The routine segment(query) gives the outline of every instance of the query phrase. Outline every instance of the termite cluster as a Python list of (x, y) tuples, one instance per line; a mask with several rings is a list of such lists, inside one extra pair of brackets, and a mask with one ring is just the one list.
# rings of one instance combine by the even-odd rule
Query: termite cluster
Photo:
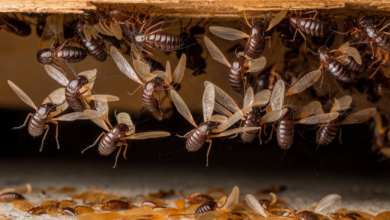
[[(37, 15), (37, 32), (41, 37), (40, 48), (37, 54), (37, 61), (43, 65), (48, 75), (63, 86), (50, 94), (39, 107), (17, 86), (9, 80), (9, 85), (24, 102), (36, 110), (28, 116), (21, 128), (28, 124), (29, 133), (33, 136), (39, 136), (45, 133), (42, 141), (41, 150), (49, 128), (48, 122), (57, 125), (56, 135), (58, 148), (60, 147), (58, 137), (58, 121), (91, 120), (105, 130), (95, 142), (83, 151), (98, 144), (98, 150), (101, 155), (110, 155), (118, 148), (116, 160), (122, 151), (125, 158), (129, 140), (137, 140), (171, 136), (167, 131), (135, 132), (135, 126), (129, 114), (124, 112), (115, 115), (117, 125), (110, 124), (108, 102), (118, 101), (119, 97), (107, 94), (98, 94), (92, 89), (95, 81), (109, 77), (98, 78), (96, 69), (83, 71), (77, 74), (70, 64), (83, 61), (88, 55), (99, 61), (105, 61), (110, 56), (121, 72), (140, 86), (131, 95), (141, 89), (144, 109), (160, 121), (167, 115), (167, 110), (161, 108), (160, 94), (164, 92), (169, 94), (178, 112), (196, 128), (179, 137), (186, 138), (186, 147), (188, 151), (198, 151), (207, 141), (209, 145), (207, 156), (210, 152), (213, 138), (228, 136), (232, 137), (239, 136), (244, 143), (253, 142), (257, 137), (263, 145), (261, 134), (267, 135), (266, 125), (271, 125), (272, 129), (267, 141), (271, 139), (275, 130), (278, 144), (282, 149), (290, 149), (293, 145), (296, 124), (319, 125), (318, 131), (314, 140), (318, 145), (325, 146), (341, 135), (342, 125), (364, 123), (377, 114), (377, 108), (368, 108), (345, 114), (353, 102), (351, 95), (338, 96), (325, 107), (320, 101), (314, 101), (298, 106), (288, 102), (286, 98), (313, 89), (313, 85), (328, 76), (344, 86), (355, 84), (362, 78), (375, 81), (374, 96), (388, 96), (390, 85), (390, 71), (385, 67), (390, 60), (390, 38), (386, 31), (390, 23), (385, 24), (386, 17), (362, 15), (355, 17), (312, 11), (285, 10), (278, 12), (260, 12), (248, 20), (244, 12), (245, 23), (251, 30), (246, 32), (226, 27), (210, 25), (206, 28), (210, 21), (201, 20), (187, 32), (188, 25), (184, 27), (180, 19), (181, 32), (180, 36), (167, 32), (163, 26), (176, 21), (153, 13), (153, 8), (133, 10), (109, 7), (96, 10), (86, 10), (81, 14), (72, 17), (72, 22), (67, 21), (70, 15)], [(182, 79), (186, 77), (186, 69), (190, 69), (193, 76), (205, 73), (205, 58), (201, 56), (203, 49), (199, 43), (207, 29), (215, 36), (231, 41), (247, 39), (246, 47), (238, 47), (234, 49), (236, 56), (230, 63), (223, 53), (214, 43), (217, 39), (204, 36), (203, 40), (210, 56), (231, 69), (219, 73), (243, 99), (242, 104), (237, 102), (224, 91), (212, 82), (205, 81), (202, 103), (203, 111), (203, 123), (196, 123), (189, 109), (178, 92)], [(273, 53), (271, 42), (273, 29), (277, 32), (282, 44), (291, 50), (286, 53), (287, 57), (299, 48), (315, 58), (318, 64), (316, 69), (307, 73), (293, 73), (290, 68), (292, 63), (286, 62), (283, 71), (278, 71), (275, 65), (265, 70), (267, 60), (263, 53), (267, 45)], [(3, 15), (1, 19), (3, 29), (21, 36), (28, 32), (21, 19)], [(168, 60), (164, 66), (153, 60), (153, 53), (149, 50), (175, 52), (179, 60), (174, 67)], [(335, 35), (344, 35), (346, 41), (331, 50), (328, 41), (333, 39)], [(344, 28), (337, 27), (334, 17), (343, 18)], [(380, 150), (384, 155), (389, 155), (387, 145), (381, 145)], [(74, 75), (73, 79), (68, 78), (65, 69), (69, 69)], [(69, 107), (75, 111), (71, 113), (61, 114)], [(373, 72), (370, 77), (364, 76), (369, 69)], [(239, 127), (229, 129), (239, 121)], [(66, 63), (66, 68), (60, 66)], [(258, 73), (255, 78), (252, 73)]]
[[(171, 190), (167, 191), (161, 190), (157, 193), (151, 193), (147, 196), (140, 195), (131, 198), (110, 194), (100, 190), (89, 190), (79, 194), (70, 194), (66, 200), (46, 200), (36, 204), (29, 202), (19, 193), (15, 191), (8, 191), (11, 189), (0, 190), (8, 192), (0, 194), (0, 202), (12, 203), (12, 206), (17, 210), (33, 215), (38, 215), (47, 214), (53, 217), (62, 215), (84, 219), (221, 219), (240, 219), (244, 220), (257, 219), (290, 220), (296, 219), (307, 220), (348, 220), (369, 219), (376, 220), (390, 218), (390, 211), (380, 213), (376, 216), (365, 212), (342, 209), (334, 210), (336, 209), (331, 207), (341, 202), (341, 196), (334, 194), (329, 195), (305, 209), (298, 209), (294, 208), (284, 200), (278, 198), (274, 192), (267, 194), (262, 193), (253, 195), (249, 194), (244, 195), (240, 194), (239, 188), (235, 186), (229, 195), (222, 188), (213, 188), (204, 193), (200, 192), (195, 192), (184, 195), (182, 192), (177, 194)], [(66, 191), (59, 191), (65, 194)], [(245, 199), (240, 201), (240, 197)]]

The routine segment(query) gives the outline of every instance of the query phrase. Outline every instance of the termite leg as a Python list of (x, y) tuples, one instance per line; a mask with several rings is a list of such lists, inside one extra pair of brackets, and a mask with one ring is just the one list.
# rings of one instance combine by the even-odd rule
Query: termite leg
[(28, 115), (24, 123), (23, 124), (23, 125), (16, 127), (12, 128), (12, 130), (20, 129), (24, 127), (25, 127), (25, 126), (27, 123), (30, 117), (34, 115), (31, 113), (29, 114)]
[(42, 140), (40, 151), (41, 153), (43, 149), (43, 147), (44, 141), (46, 137), (49, 130), (49, 126), (47, 125), (45, 125), (45, 127), (46, 131), (44, 136)]
[(102, 136), (106, 134), (103, 132), (102, 133), (99, 137), (98, 137), (94, 143), (86, 148), (81, 152), (82, 154), (88, 149), (94, 147)]
[(211, 148), (212, 144), (212, 140), (210, 139), (205, 139), (207, 140), (205, 141), (210, 143), (207, 154), (207, 157), (206, 162), (207, 160), (206, 165), (207, 167), (209, 163), (209, 155)]
[(115, 162), (113, 168), (115, 168), (117, 164), (117, 161), (121, 151), (122, 147), (122, 145), (121, 145), (119, 150), (116, 156)]
[(265, 143), (266, 143), (272, 139), (273, 133), (275, 129), (275, 133), (276, 131), (275, 123), (274, 125), (273, 123), (271, 132), (270, 137)]

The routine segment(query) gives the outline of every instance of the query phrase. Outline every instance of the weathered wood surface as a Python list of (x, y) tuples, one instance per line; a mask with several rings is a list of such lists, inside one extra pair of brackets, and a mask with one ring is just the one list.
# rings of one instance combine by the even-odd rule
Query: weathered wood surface
[(109, 4), (113, 5), (120, 4), (126, 4), (126, 7), (133, 8), (135, 3), (139, 7), (152, 5), (156, 7), (156, 11), (165, 12), (169, 11), (172, 15), (181, 16), (181, 15), (188, 16), (192, 15), (201, 16), (229, 17), (243, 11), (278, 10), (291, 7), (291, 9), (327, 9), (347, 7), (353, 9), (363, 9), (367, 7), (371, 7), (384, 10), (390, 10), (390, 0), (92, 0), (88, 1), (82, 0), (0, 0), (0, 11), (5, 12), (27, 12), (44, 13), (48, 12), (53, 13), (82, 13), (81, 9), (94, 9), (101, 4)]

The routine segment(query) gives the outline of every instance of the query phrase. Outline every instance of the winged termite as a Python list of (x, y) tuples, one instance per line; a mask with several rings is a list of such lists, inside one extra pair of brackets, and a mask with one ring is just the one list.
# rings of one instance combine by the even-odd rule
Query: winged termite
[(334, 50), (330, 51), (328, 47), (324, 46), (318, 49), (318, 53), (320, 60), (320, 66), (319, 70), (325, 69), (329, 71), (332, 76), (341, 81), (347, 83), (351, 81), (350, 69), (352, 69), (348, 63), (349, 59), (354, 59), (358, 64), (362, 64), (362, 60), (360, 54), (356, 48), (350, 47), (348, 42), (340, 46), (339, 50)]
[(341, 202), (341, 196), (340, 196), (336, 194), (331, 194), (327, 196), (326, 196), (318, 202), (314, 211), (308, 210), (300, 210), (294, 213), (294, 216), (304, 220), (319, 220), (320, 218), (318, 217), (320, 212), (328, 208), (333, 205), (337, 204), (337, 203)]
[(287, 9), (280, 12), (272, 19), (270, 23), (270, 28), (276, 25), (284, 19), (288, 14), (288, 18), (291, 26), (296, 29), (294, 37), (291, 41), (295, 41), (295, 38), (298, 32), (299, 32), (306, 41), (306, 34), (312, 37), (327, 37), (332, 30), (332, 24), (334, 23), (333, 19), (328, 19), (324, 21), (318, 18), (317, 17), (318, 11), (313, 18), (307, 18), (301, 17), (301, 13), (297, 14), (288, 13), (289, 9)]
[[(66, 46), (69, 40), (63, 41), (64, 37), (63, 28), (63, 15), (49, 15), (47, 19), (46, 25), (41, 39), (40, 45), (40, 49), (37, 54), (37, 59), (40, 64), (49, 64), (61, 69), (65, 72), (62, 68), (55, 63), (57, 61), (65, 62), (70, 68), (74, 72), (73, 68), (71, 67), (69, 63), (74, 63), (79, 62), (85, 59), (87, 55), (84, 49), (78, 47), (72, 46)], [(57, 40), (61, 45), (57, 47), (54, 46)], [(50, 47), (46, 46), (49, 40), (51, 43)]]
[[(272, 134), (275, 129), (277, 133), (277, 137), (278, 145), (283, 149), (288, 149), (292, 146), (293, 142), (293, 137), (295, 124), (318, 124), (330, 121), (338, 117), (338, 113), (333, 113), (325, 114), (317, 108), (322, 106), (315, 105), (314, 109), (311, 107), (304, 107), (299, 110), (299, 114), (294, 114), (295, 111), (293, 107), (287, 106), (283, 107), (285, 86), (283, 80), (279, 80), (276, 84), (270, 99), (270, 104), (272, 111), (268, 113), (261, 118), (261, 124), (269, 123), (278, 121), (278, 125), (276, 129), (273, 124), (272, 128), (271, 135), (269, 140), (272, 139)], [(314, 116), (309, 116), (315, 113), (322, 113)], [(300, 87), (299, 91), (300, 90), (305, 87)], [(296, 84), (300, 83), (299, 80)], [(305, 116), (305, 118), (299, 118)], [(297, 119), (301, 119), (298, 121)]]
[(215, 91), (214, 86), (210, 84), (206, 86), (203, 97), (203, 108), (204, 122), (198, 126), (195, 122), (188, 108), (185, 103), (175, 90), (171, 90), (171, 96), (174, 103), (179, 113), (191, 123), (195, 128), (184, 136), (182, 137), (187, 138), (186, 145), (187, 151), (196, 151), (200, 149), (206, 141), (210, 143), (208, 150), (206, 167), (208, 164), (208, 156), (210, 152), (211, 148), (212, 142), (211, 138), (227, 136), (239, 133), (246, 131), (257, 130), (260, 128), (258, 127), (253, 127), (233, 129), (226, 131), (224, 131), (240, 119), (244, 114), (240, 111), (239, 111), (227, 119), (226, 122), (218, 125), (218, 123), (210, 120), (212, 118), (212, 114), (214, 110), (215, 96)]
[(116, 160), (113, 168), (115, 168), (117, 163), (118, 158), (123, 146), (125, 146), (123, 156), (126, 160), (126, 153), (128, 145), (126, 140), (140, 140), (152, 138), (156, 138), (170, 136), (170, 132), (164, 132), (160, 131), (152, 132), (135, 133), (135, 126), (131, 120), (130, 115), (126, 113), (119, 113), (116, 117), (118, 124), (113, 127), (110, 123), (108, 119), (108, 107), (106, 106), (104, 110), (97, 111), (88, 109), (84, 111), (84, 114), (95, 123), (105, 130), (96, 140), (94, 143), (82, 151), (82, 153), (88, 149), (94, 147), (101, 138), (98, 149), (100, 154), (106, 156), (111, 154), (118, 146), (119, 148), (118, 152), (116, 156)]
[(237, 57), (234, 58), (230, 64), (226, 58), (223, 54), (209, 38), (205, 36), (204, 39), (207, 48), (214, 59), (224, 64), (230, 68), (229, 77), (229, 82), (233, 90), (243, 95), (244, 95), (246, 89), (249, 84), (248, 82), (248, 78), (251, 72), (257, 72), (263, 69), (266, 63), (265, 57), (262, 57), (255, 60), (251, 59), (247, 59), (246, 57), (239, 54), (236, 54)]
[[(316, 134), (316, 143), (322, 146), (329, 145), (336, 137), (339, 133), (340, 142), (341, 144), (341, 130), (340, 125), (347, 124), (354, 124), (361, 123), (365, 121), (374, 116), (376, 112), (376, 108), (369, 108), (357, 112), (350, 115), (345, 118), (342, 122), (338, 123), (338, 117), (326, 123), (321, 124), (320, 128)], [(348, 109), (352, 101), (352, 97), (347, 95), (335, 100), (332, 108), (330, 112), (332, 113)]]
[[(195, 212), (196, 216), (196, 219), (212, 219), (221, 215), (225, 214), (226, 212), (230, 212), (237, 206), (239, 197), (239, 187), (235, 186), (232, 191), (228, 198), (224, 197), (223, 197), (217, 202), (214, 201), (210, 201), (206, 202), (200, 206), (198, 208)], [(214, 217), (212, 218), (209, 217)]]
[[(173, 89), (175, 84), (180, 83), (184, 75), (185, 69), (186, 58), (185, 54), (183, 54), (176, 68), (172, 74), (171, 74), (169, 61), (167, 63), (166, 72), (156, 71), (150, 74), (150, 69), (149, 65), (143, 62), (141, 57), (136, 47), (132, 47), (134, 66), (136, 71), (134, 71), (130, 65), (119, 51), (119, 50), (114, 47), (111, 47), (111, 55), (121, 72), (122, 72), (131, 79), (140, 84), (140, 87), (136, 91), (143, 86), (142, 99), (145, 109), (153, 113), (158, 112), (162, 113), (160, 106), (159, 99), (156, 99), (156, 95), (159, 98), (159, 92), (169, 89)], [(137, 72), (141, 76), (142, 80), (137, 76)]]
[(92, 88), (95, 81), (100, 79), (96, 79), (97, 69), (90, 70), (79, 73), (76, 77), (69, 81), (64, 74), (59, 71), (55, 68), (49, 65), (45, 65), (45, 69), (48, 74), (55, 80), (62, 85), (66, 87), (65, 92), (66, 101), (73, 110), (77, 112), (82, 112), (86, 109), (91, 109), (90, 104), (91, 100), (100, 101), (106, 101), (110, 102), (119, 100), (119, 98), (115, 96), (109, 95), (92, 95)]
[(253, 195), (247, 194), (245, 197), (246, 202), (248, 206), (258, 214), (262, 216), (263, 217), (267, 218), (269, 216), (264, 209), (264, 208), (260, 203)]
[(65, 88), (60, 88), (51, 93), (44, 101), (38, 109), (30, 98), (18, 87), (12, 82), (8, 80), (9, 85), (19, 97), (23, 101), (37, 111), (34, 113), (30, 113), (27, 117), (23, 125), (18, 127), (14, 127), (13, 129), (19, 129), (25, 127), (30, 117), (31, 117), (28, 126), (28, 130), (30, 134), (35, 137), (40, 136), (46, 128), (46, 131), (42, 140), (40, 151), (42, 151), (43, 147), (44, 141), (49, 130), (49, 126), (45, 123), (51, 123), (56, 124), (56, 136), (57, 146), (59, 150), (58, 133), (58, 121), (71, 121), (84, 118), (84, 115), (81, 113), (72, 113), (64, 115), (57, 117), (56, 116), (66, 110), (68, 105), (65, 101)]
[(252, 25), (248, 24), (251, 28), (251, 33), (249, 36), (247, 33), (234, 29), (217, 26), (212, 26), (208, 29), (215, 35), (221, 38), (232, 41), (240, 39), (248, 38), (247, 44), (244, 51), (244, 57), (249, 60), (252, 59), (259, 59), (264, 50), (266, 39), (269, 39), (269, 47), (271, 47), (271, 36), (265, 36), (265, 21), (259, 20), (254, 21), (254, 19), (257, 15), (252, 18)]
[[(260, 107), (266, 105), (270, 98), (271, 92), (268, 90), (264, 90), (254, 95), (253, 90), (250, 86), (245, 94), (243, 108), (239, 109), (236, 103), (235, 103), (231, 97), (218, 87), (211, 83), (205, 80), (205, 86), (210, 85), (214, 86), (216, 97), (217, 102), (214, 108), (214, 110), (218, 112), (227, 116), (233, 116), (234, 113), (241, 111), (243, 112), (243, 116), (241, 119), (241, 123), (240, 127), (253, 127), (260, 126), (260, 120), (262, 115)], [(256, 135), (261, 131), (253, 130), (240, 133), (241, 138), (245, 144), (245, 142), (251, 143), (256, 137)], [(236, 106), (234, 109), (233, 114), (228, 108), (228, 106)]]

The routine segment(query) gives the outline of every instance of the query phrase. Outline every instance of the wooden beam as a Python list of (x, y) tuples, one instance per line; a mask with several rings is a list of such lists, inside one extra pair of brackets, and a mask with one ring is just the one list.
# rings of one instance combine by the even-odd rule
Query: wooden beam
[(172, 16), (212, 17), (228, 17), (240, 13), (245, 10), (250, 11), (279, 10), (291, 7), (291, 9), (330, 9), (347, 7), (354, 9), (364, 9), (368, 7), (383, 10), (390, 10), (390, 1), (386, 0), (92, 0), (88, 1), (82, 0), (0, 0), (0, 12), (23, 12), (46, 13), (82, 13), (81, 9), (96, 9), (96, 6), (104, 4), (112, 4), (110, 5), (122, 4), (126, 7), (130, 7), (156, 6), (156, 12), (166, 13), (169, 12), (171, 17)]

